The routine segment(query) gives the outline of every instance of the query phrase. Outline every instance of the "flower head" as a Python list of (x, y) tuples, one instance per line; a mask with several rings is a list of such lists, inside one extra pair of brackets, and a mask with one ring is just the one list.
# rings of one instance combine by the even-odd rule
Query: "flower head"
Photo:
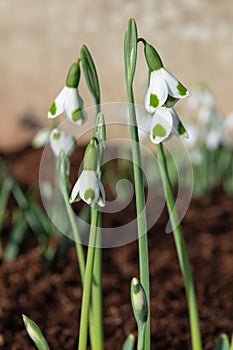
[(163, 106), (172, 107), (179, 99), (184, 98), (190, 96), (189, 92), (169, 71), (163, 67), (163, 64), (156, 50), (152, 46), (145, 42), (145, 55), (149, 69), (150, 73), (150, 80), (148, 89), (146, 94), (145, 101), (145, 106), (148, 112), (153, 113), (160, 107)]
[(176, 112), (173, 108), (160, 107), (153, 115), (151, 123), (150, 132), (150, 138), (153, 143), (158, 144), (169, 138), (172, 135), (184, 137), (188, 137), (188, 135), (185, 128), (179, 118)]
[(94, 136), (86, 149), (84, 157), (84, 165), (83, 170), (80, 176), (74, 186), (71, 194), (70, 201), (71, 203), (80, 200), (80, 198), (88, 204), (96, 203), (100, 206), (105, 206), (105, 192), (102, 184), (98, 175), (99, 160), (99, 156), (97, 140)]
[(78, 86), (80, 78), (79, 60), (72, 64), (72, 65), (67, 76), (66, 83), (65, 87), (59, 93), (52, 104), (48, 113), (48, 118), (55, 118), (64, 112), (67, 118), (72, 122), (78, 125), (82, 125), (86, 119), (86, 114), (83, 110), (83, 101), (78, 92)]
[(50, 135), (50, 146), (55, 156), (57, 158), (62, 150), (65, 154), (66, 155), (70, 156), (74, 149), (75, 145), (75, 140), (74, 136), (67, 134), (66, 134), (57, 128), (53, 129)]

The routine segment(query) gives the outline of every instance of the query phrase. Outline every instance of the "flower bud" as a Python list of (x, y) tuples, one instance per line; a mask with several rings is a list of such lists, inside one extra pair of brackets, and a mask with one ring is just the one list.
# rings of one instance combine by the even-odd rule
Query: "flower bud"
[(133, 308), (135, 318), (138, 324), (139, 323), (145, 323), (147, 319), (148, 315), (148, 305), (146, 295), (144, 290), (137, 278), (134, 277), (131, 282), (131, 301)]

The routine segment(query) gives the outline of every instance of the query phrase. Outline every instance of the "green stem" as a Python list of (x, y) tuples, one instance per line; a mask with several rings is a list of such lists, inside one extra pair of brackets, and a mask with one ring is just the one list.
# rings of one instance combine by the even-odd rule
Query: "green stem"
[(146, 330), (145, 332), (146, 336), (145, 341), (145, 349), (148, 350), (150, 349), (150, 293), (149, 270), (148, 243), (147, 230), (147, 225), (145, 205), (144, 185), (141, 167), (141, 159), (140, 148), (137, 124), (136, 119), (136, 113), (134, 103), (133, 91), (132, 86), (127, 86), (127, 92), (129, 105), (130, 125), (130, 130), (132, 145), (133, 166), (135, 187), (136, 205), (138, 232), (139, 258), (140, 282), (144, 289), (147, 298), (148, 304), (148, 318), (145, 325)]
[(164, 152), (162, 144), (158, 144), (156, 150), (157, 148), (157, 155), (159, 162), (159, 169), (160, 171), (168, 209), (172, 226), (174, 238), (180, 266), (184, 281), (185, 288), (188, 306), (190, 326), (191, 329), (192, 347), (193, 350), (201, 350), (202, 347), (198, 311), (194, 285), (185, 243), (180, 223), (175, 207), (175, 203), (166, 162), (166, 158)]
[[(90, 323), (91, 327), (90, 328), (90, 333), (92, 348), (92, 350), (103, 350), (104, 348), (103, 322), (102, 307), (102, 248), (96, 247), (95, 251), (93, 271), (92, 290), (91, 304), (90, 317), (91, 322)], [(101, 232), (100, 225), (101, 216), (99, 211), (98, 216), (97, 240), (100, 240), (100, 236)]]
[(90, 306), (92, 286), (93, 276), (93, 271), (95, 252), (96, 238), (97, 234), (98, 216), (98, 211), (92, 206), (91, 219), (91, 227), (90, 232), (89, 245), (87, 255), (86, 268), (85, 273), (83, 293), (82, 300), (81, 313), (80, 326), (79, 339), (78, 350), (85, 350), (87, 346), (88, 326)]
[(144, 350), (145, 348), (145, 323), (141, 323), (143, 324), (138, 325), (138, 335), (137, 350)]
[(82, 284), (84, 283), (85, 267), (85, 260), (83, 248), (80, 242), (80, 235), (75, 218), (75, 215), (69, 202), (68, 197), (69, 199), (68, 188), (68, 180), (66, 170), (66, 164), (67, 158), (62, 155), (57, 159), (57, 166), (56, 164), (57, 171), (56, 175), (57, 179), (56, 180), (63, 198), (65, 205), (66, 210), (74, 237), (76, 252), (78, 257), (78, 261), (80, 272), (80, 273)]

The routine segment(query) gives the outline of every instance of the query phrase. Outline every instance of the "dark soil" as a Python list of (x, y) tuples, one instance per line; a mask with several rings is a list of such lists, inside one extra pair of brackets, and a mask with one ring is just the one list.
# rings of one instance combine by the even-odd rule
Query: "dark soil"
[[(33, 242), (33, 238), (29, 235), (22, 251), (15, 262), (1, 262), (0, 277), (0, 349), (22, 350), (35, 349), (24, 328), (21, 316), (23, 312), (39, 325), (52, 349), (60, 349), (71, 350), (76, 349), (79, 325), (79, 317), (82, 291), (74, 247), (70, 249), (65, 257), (55, 261), (49, 268)], [(233, 328), (232, 316), (233, 286), (232, 272), (233, 262), (233, 198), (228, 196), (219, 188), (215, 188), (210, 194), (198, 199), (193, 199), (183, 222), (183, 227), (197, 292), (204, 349), (212, 349), (217, 337), (224, 331), (230, 338)], [(152, 349), (162, 350), (175, 349), (191, 349), (189, 325), (184, 289), (172, 235), (163, 233), (167, 219), (165, 210), (154, 228), (152, 228), (149, 234), (151, 283)], [(131, 332), (137, 334), (131, 307), (129, 290), (131, 278), (138, 275), (137, 242), (122, 247), (103, 250), (103, 292), (104, 314), (105, 349), (120, 349), (125, 338)], [(19, 153), (5, 156), (20, 182), (26, 187), (37, 183), (41, 151), (33, 151), (29, 148)]]

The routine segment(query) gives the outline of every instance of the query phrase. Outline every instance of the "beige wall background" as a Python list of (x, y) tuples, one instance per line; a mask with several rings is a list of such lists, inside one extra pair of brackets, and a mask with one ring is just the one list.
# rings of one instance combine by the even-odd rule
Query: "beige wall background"
[[(123, 53), (123, 41), (128, 19), (133, 16), (137, 21), (139, 35), (144, 37), (155, 46), (161, 55), (166, 66), (170, 70), (191, 90), (201, 82), (205, 83), (215, 95), (217, 105), (225, 115), (233, 111), (233, 11), (232, 0), (108, 0), (0, 0), (0, 150), (7, 150), (21, 147), (30, 141), (34, 133), (27, 120), (42, 126), (48, 125), (47, 111), (53, 99), (63, 85), (69, 67), (79, 54), (79, 49), (83, 43), (87, 44), (94, 57), (98, 70), (102, 91), (102, 102), (126, 101), (125, 91)], [(139, 104), (143, 103), (146, 86), (147, 75), (143, 59), (142, 50), (140, 50), (136, 82), (136, 97)], [(81, 87), (86, 107), (93, 104), (85, 87)]]

